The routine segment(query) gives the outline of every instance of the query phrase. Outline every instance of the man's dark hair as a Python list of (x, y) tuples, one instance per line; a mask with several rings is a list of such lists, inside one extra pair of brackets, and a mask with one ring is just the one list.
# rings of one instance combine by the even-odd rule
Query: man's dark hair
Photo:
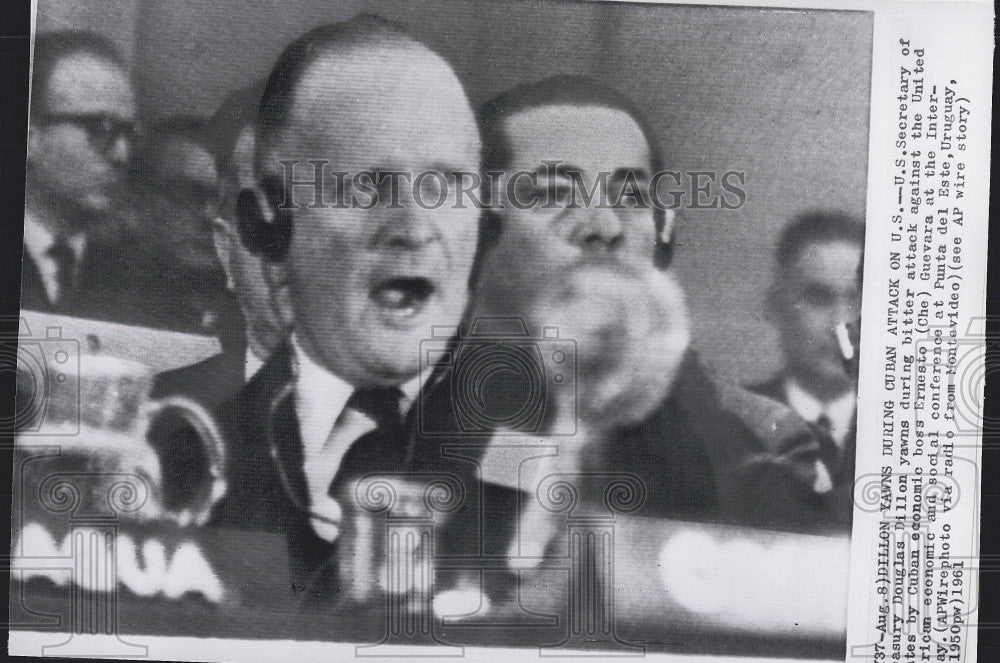
[(477, 115), (483, 137), (483, 170), (502, 170), (507, 166), (511, 157), (509, 144), (503, 131), (503, 121), (519, 112), (544, 106), (561, 105), (585, 106), (590, 105), (623, 111), (636, 121), (650, 147), (652, 172), (662, 170), (662, 153), (656, 134), (637, 106), (619, 90), (588, 77), (573, 75), (557, 75), (543, 79), (519, 85), (494, 97), (481, 106)]
[(40, 34), (35, 37), (32, 67), (31, 104), (31, 116), (42, 117), (48, 110), (48, 96), (50, 79), (58, 63), (65, 58), (82, 53), (92, 55), (110, 62), (123, 68), (127, 68), (124, 58), (113, 42), (106, 38), (92, 33), (80, 30), (59, 30)]
[[(662, 150), (656, 133), (637, 105), (619, 90), (588, 77), (562, 74), (519, 85), (494, 97), (481, 106), (477, 114), (483, 143), (482, 163), (484, 172), (505, 170), (511, 158), (511, 148), (502, 126), (506, 119), (520, 112), (540, 107), (557, 105), (594, 106), (625, 112), (637, 123), (649, 147), (651, 173), (661, 172), (664, 167)], [(500, 231), (494, 214), (485, 214), (480, 233), (481, 254), (494, 243)], [(655, 205), (654, 216), (658, 247), (658, 260), (663, 264), (669, 263), (670, 245), (662, 245), (660, 237), (665, 221), (665, 210)]]
[(135, 173), (138, 178), (148, 184), (155, 184), (155, 179), (165, 153), (178, 139), (182, 141), (207, 148), (206, 142), (207, 126), (205, 118), (197, 115), (179, 114), (160, 118), (151, 124), (148, 131), (139, 136), (134, 157)]
[(208, 126), (206, 118), (197, 115), (179, 114), (164, 117), (152, 122), (143, 140), (140, 144), (140, 151), (147, 152), (146, 157), (151, 159), (156, 155), (152, 153), (168, 145), (173, 141), (179, 139), (202, 146), (207, 147)]
[(776, 250), (776, 261), (780, 271), (784, 272), (792, 267), (807, 246), (814, 244), (842, 241), (855, 243), (863, 249), (865, 238), (865, 225), (863, 221), (842, 211), (836, 210), (810, 210), (797, 216), (784, 228), (779, 239)]
[(247, 129), (255, 132), (260, 102), (265, 83), (265, 79), (259, 79), (248, 86), (233, 91), (226, 97), (208, 122), (206, 133), (206, 145), (215, 163), (217, 178), (216, 197), (219, 208), (228, 216), (235, 207), (240, 190), (238, 173), (240, 164), (236, 163), (235, 154), (236, 144), (242, 133)]
[(285, 128), (294, 101), (296, 86), (309, 67), (317, 58), (330, 52), (346, 50), (356, 46), (399, 44), (419, 45), (432, 50), (406, 30), (403, 26), (373, 14), (364, 13), (345, 21), (316, 27), (295, 40), (283, 51), (268, 77), (262, 93), (256, 131), (258, 162), (276, 136)]

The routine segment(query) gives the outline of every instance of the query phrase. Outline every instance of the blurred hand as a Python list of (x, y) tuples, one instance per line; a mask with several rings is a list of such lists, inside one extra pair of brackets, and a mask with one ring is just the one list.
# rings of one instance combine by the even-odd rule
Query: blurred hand
[[(653, 269), (638, 274), (611, 267), (597, 266), (573, 270), (565, 279), (542, 292), (533, 304), (529, 317), (532, 322), (558, 325), (561, 337), (573, 340), (577, 343), (578, 382), (574, 393), (567, 392), (562, 398), (576, 397), (578, 417), (595, 431), (606, 431), (643, 419), (668, 395), (690, 340), (686, 306), (681, 289), (672, 277)], [(564, 403), (559, 409), (571, 408), (571, 404)]]
[(572, 482), (582, 469), (585, 449), (611, 442), (610, 434), (616, 429), (642, 420), (668, 396), (690, 341), (687, 313), (682, 291), (672, 277), (657, 270), (629, 272), (616, 265), (584, 264), (537, 294), (526, 315), (530, 327), (558, 325), (560, 338), (576, 341), (577, 378), (575, 387), (568, 384), (555, 397), (558, 412), (577, 414), (576, 434), (550, 437), (543, 442), (559, 449), (557, 454), (540, 460), (528, 487), (529, 498), (519, 518), (515, 536), (507, 550), (513, 566), (529, 567), (541, 564), (547, 550), (563, 531), (565, 515), (545, 508), (531, 487), (548, 477), (561, 476)]

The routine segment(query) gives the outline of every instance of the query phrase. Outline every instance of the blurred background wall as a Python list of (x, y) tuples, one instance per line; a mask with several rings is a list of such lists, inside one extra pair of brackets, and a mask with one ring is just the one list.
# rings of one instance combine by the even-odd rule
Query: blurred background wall
[(136, 41), (136, 20), (139, 0), (37, 0), (36, 29), (40, 32), (65, 29), (82, 29), (98, 33), (111, 39), (116, 43), (127, 59), (132, 60)]
[(310, 27), (368, 10), (402, 22), (450, 59), (476, 103), (516, 83), (559, 72), (589, 74), (616, 86), (638, 101), (659, 129), (668, 166), (677, 170), (744, 171), (747, 200), (739, 210), (680, 210), (675, 267), (687, 288), (695, 326), (695, 341), (707, 363), (724, 377), (743, 381), (765, 376), (779, 365), (775, 336), (763, 317), (763, 298), (770, 279), (772, 248), (777, 234), (790, 217), (806, 208), (837, 207), (861, 215), (865, 209), (872, 25), (869, 13), (522, 0), (369, 0), (286, 0), (266, 3), (241, 0), (38, 0), (38, 31), (74, 26), (93, 30), (116, 39), (132, 62), (142, 118), (149, 121), (175, 114), (210, 115), (228, 91), (266, 74), (284, 45)]

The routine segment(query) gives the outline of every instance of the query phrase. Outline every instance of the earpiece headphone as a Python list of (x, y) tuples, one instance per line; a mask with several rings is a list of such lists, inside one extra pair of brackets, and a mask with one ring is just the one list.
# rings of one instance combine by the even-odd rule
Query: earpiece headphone
[(269, 262), (279, 262), (285, 260), (292, 237), (292, 210), (283, 207), (285, 200), (284, 186), (279, 178), (274, 175), (263, 178), (262, 184), (266, 205), (261, 203), (259, 191), (247, 188), (242, 189), (238, 195), (236, 203), (236, 215), (239, 235), (242, 243), (251, 252), (262, 257)]

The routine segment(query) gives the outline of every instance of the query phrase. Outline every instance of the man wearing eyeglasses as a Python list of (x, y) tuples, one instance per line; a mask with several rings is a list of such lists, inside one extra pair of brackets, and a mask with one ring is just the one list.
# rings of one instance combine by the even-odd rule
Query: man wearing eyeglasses
[(201, 271), (217, 267), (217, 260), (210, 241), (212, 221), (217, 214), (216, 187), (218, 177), (215, 161), (208, 144), (209, 132), (216, 129), (209, 126), (207, 119), (196, 116), (177, 115), (168, 117), (149, 127), (149, 143), (136, 161), (137, 174), (143, 175), (152, 190), (150, 197), (157, 199), (153, 207), (159, 231), (163, 236), (161, 240), (170, 250), (171, 257), (179, 268)]
[[(80, 272), (85, 255), (94, 243), (90, 236), (110, 214), (133, 144), (135, 106), (133, 89), (121, 54), (109, 40), (81, 31), (58, 31), (35, 37), (28, 145), (26, 202), (24, 234), (25, 256), (22, 281), (22, 308), (65, 313), (86, 314), (87, 307), (80, 299), (86, 277)], [(114, 266), (105, 264), (104, 271)]]

